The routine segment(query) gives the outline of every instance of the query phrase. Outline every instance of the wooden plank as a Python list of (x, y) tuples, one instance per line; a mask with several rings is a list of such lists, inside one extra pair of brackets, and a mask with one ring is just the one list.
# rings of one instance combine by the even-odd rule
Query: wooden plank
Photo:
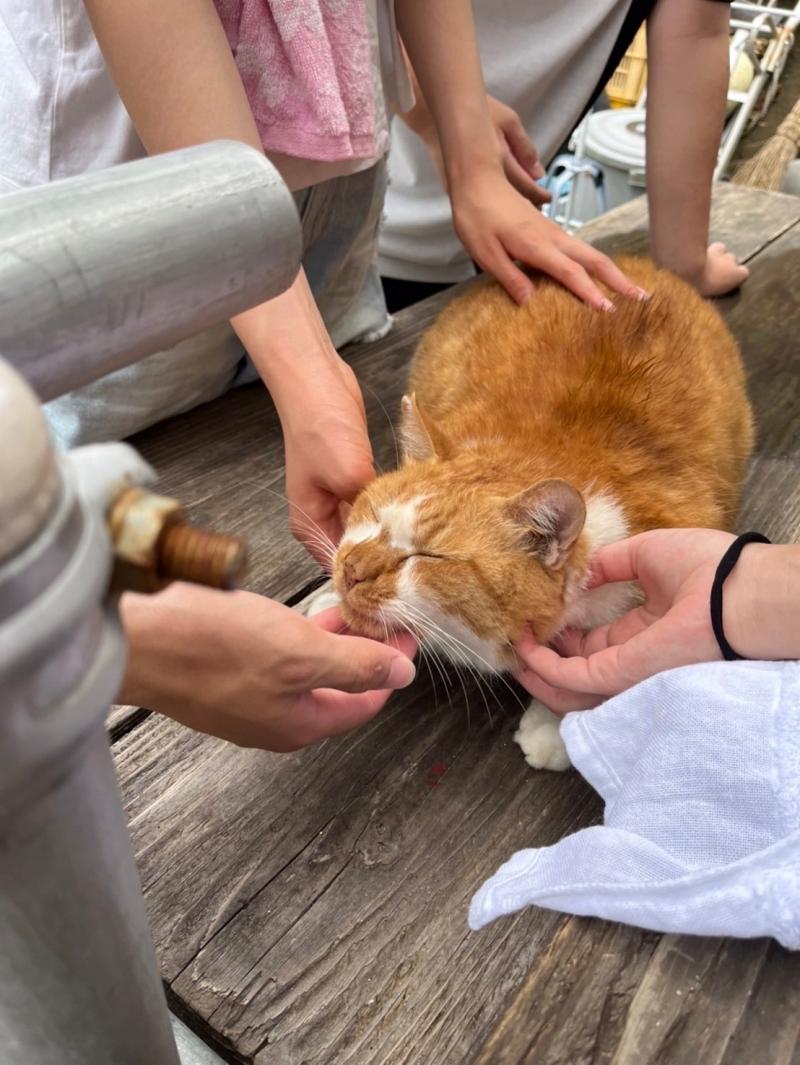
[[(711, 217), (711, 241), (724, 241), (742, 261), (749, 261), (774, 240), (800, 221), (800, 198), (720, 183), (714, 189)], [(641, 254), (648, 250), (648, 216), (646, 198), (640, 197), (593, 221), (582, 230), (580, 235), (606, 252)]]
[(561, 921), (555, 936), (538, 957), (497, 1027), (471, 1060), (470, 1065), (516, 1065), (522, 1061), (540, 1065), (608, 1061), (620, 1038), (628, 1008), (659, 941), (658, 935), (606, 922), (572, 918)]
[(748, 372), (748, 388), (756, 413), (758, 436), (755, 459), (751, 464), (746, 484), (739, 528), (757, 528), (777, 541), (792, 542), (800, 540), (800, 355), (798, 305), (800, 286), (800, 228), (800, 224), (766, 247), (751, 266), (751, 277), (739, 295), (723, 301), (721, 305), (731, 329), (740, 341)]
[[(513, 697), (503, 690), (491, 721), (476, 691), (468, 688), (470, 715), (457, 685), (449, 708), (440, 682), (437, 707), (429, 682), (421, 681), (360, 732), (293, 755), (278, 756), (234, 748), (156, 717), (124, 736), (114, 749), (149, 914), (165, 979), (174, 995), (245, 1060), (270, 1065), (299, 1062), (356, 1065), (417, 1065), (421, 1062), (621, 1062), (625, 1065), (688, 1061), (751, 1062), (762, 1037), (780, 1065), (797, 1055), (797, 994), (777, 994), (783, 984), (797, 984), (799, 961), (771, 945), (655, 936), (632, 929), (532, 909), (471, 935), (465, 927), (466, 905), (475, 886), (516, 848), (546, 844), (599, 818), (599, 802), (577, 775), (532, 774), (510, 740), (516, 712)], [(743, 342), (762, 430), (745, 506), (746, 523), (800, 540), (800, 461), (796, 292), (800, 283), (799, 227), (772, 240), (755, 258), (751, 282), (723, 308)], [(437, 297), (419, 312), (405, 312), (379, 388), (395, 404), (417, 325), (443, 298)], [(377, 359), (384, 346), (361, 350), (355, 358)]]
[(127, 705), (113, 705), (106, 718), (106, 727), (113, 742), (128, 728), (142, 720), (147, 711), (135, 706)]
[[(513, 922), (500, 922), (477, 938), (465, 930), (466, 908), (471, 889), (516, 847), (554, 841), (569, 827), (597, 820), (597, 798), (578, 776), (531, 775), (510, 740), (515, 717), (497, 707), (492, 725), (476, 699), (468, 726), (463, 700), (454, 698), (454, 710), (435, 705), (429, 686), (422, 684), (359, 733), (286, 758), (238, 750), (161, 720), (124, 738), (117, 750), (117, 766), (130, 801), (131, 831), (162, 969), (174, 992), (245, 1056), (270, 1061), (415, 1062), (432, 1059), (463, 1061), (470, 1042), (487, 1028), (508, 990), (520, 979), (560, 918), (532, 911)], [(488, 987), (465, 1018), (460, 1008), (464, 987), (447, 976), (455, 970)]]
[(772, 1065), (796, 1065), (800, 1057), (800, 982), (797, 977), (797, 957), (772, 942), (766, 947), (764, 963), (755, 983), (750, 989), (749, 1008), (741, 1018), (738, 1027), (732, 1034), (721, 1061), (723, 1065), (747, 1065), (759, 1061), (768, 1062)]

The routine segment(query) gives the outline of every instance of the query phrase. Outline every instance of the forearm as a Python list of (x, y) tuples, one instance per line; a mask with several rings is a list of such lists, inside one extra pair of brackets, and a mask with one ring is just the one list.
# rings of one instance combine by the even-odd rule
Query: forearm
[(735, 651), (751, 659), (800, 659), (800, 545), (769, 545), (751, 544), (744, 549), (734, 569), (725, 582), (723, 600), (723, 621), (726, 637)]
[[(160, 152), (218, 139), (235, 139), (264, 150), (228, 43), (211, 0), (179, 0), (165, 5), (158, 0), (139, 0), (134, 4), (111, 4), (97, 0), (86, 0), (86, 6), (112, 77), (148, 152)], [(336, 357), (302, 270), (292, 287), (281, 296), (240, 315), (231, 322), (277, 402), (282, 400), (298, 379), (312, 371), (308, 362)]]
[(702, 274), (707, 248), (712, 179), (724, 121), (726, 93), (729, 77), (728, 6), (711, 0), (660, 0), (648, 22), (647, 177), (652, 249), (656, 261), (693, 282)]
[(416, 0), (398, 0), (396, 7), (398, 26), (420, 89), (435, 123), (450, 187), (463, 177), (474, 173), (477, 168), (501, 168), (501, 159), (489, 112), (469, 0), (433, 0), (425, 5)]
[(280, 413), (294, 407), (304, 408), (304, 394), (308, 377), (315, 374), (315, 368), (330, 367), (339, 360), (316, 305), (305, 275), (302, 269), (292, 286), (281, 295), (233, 319), (232, 324), (242, 343), (251, 356)]
[(138, 0), (134, 3), (110, 3), (106, 0), (85, 0), (85, 5), (107, 65), (121, 97), (148, 152), (157, 153), (218, 139), (235, 139), (263, 149), (235, 62), (212, 0), (175, 0), (166, 4), (158, 0)]

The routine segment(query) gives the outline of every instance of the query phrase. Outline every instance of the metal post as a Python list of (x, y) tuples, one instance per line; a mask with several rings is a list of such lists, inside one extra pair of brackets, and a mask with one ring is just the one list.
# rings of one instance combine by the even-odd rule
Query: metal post
[(45, 402), (224, 320), (285, 290), (296, 276), (301, 254), (300, 228), (294, 200), (273, 166), (254, 149), (236, 142), (215, 142), (0, 197), (0, 355), (20, 370)]
[[(109, 584), (113, 554), (105, 520), (111, 503), (125, 486), (148, 483), (154, 474), (126, 444), (97, 445), (55, 460), (37, 398), (15, 370), (0, 358), (0, 1059), (4, 1065), (207, 1065), (217, 1059), (178, 1024), (178, 1055), (147, 925), (104, 725), (105, 711), (118, 689), (124, 666), (124, 641)], [(43, 398), (52, 397), (272, 296), (289, 284), (298, 269), (301, 240), (293, 200), (264, 159), (244, 146), (215, 145), (0, 199), (0, 351), (23, 369)]]

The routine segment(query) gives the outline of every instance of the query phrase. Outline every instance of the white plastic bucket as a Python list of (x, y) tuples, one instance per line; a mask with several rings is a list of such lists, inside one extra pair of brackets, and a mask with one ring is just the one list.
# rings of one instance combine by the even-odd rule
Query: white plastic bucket
[(584, 154), (602, 168), (604, 176), (609, 210), (642, 194), (646, 184), (645, 175), (645, 110), (626, 108), (595, 112), (588, 117), (584, 146)]

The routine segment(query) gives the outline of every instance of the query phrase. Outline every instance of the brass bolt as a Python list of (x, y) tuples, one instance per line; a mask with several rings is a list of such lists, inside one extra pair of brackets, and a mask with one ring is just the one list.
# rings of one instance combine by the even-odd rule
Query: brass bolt
[(236, 586), (246, 567), (246, 545), (241, 539), (199, 528), (186, 523), (184, 508), (174, 499), (160, 496), (137, 487), (127, 487), (113, 503), (108, 515), (108, 526), (115, 551), (115, 570), (113, 584), (116, 590), (157, 591), (171, 581), (186, 581), (220, 589), (230, 589)]
[(234, 588), (244, 573), (246, 566), (246, 546), (241, 539), (223, 534), (216, 533), (181, 522), (166, 525), (156, 545), (158, 574), (163, 580), (191, 582), (225, 590)]

